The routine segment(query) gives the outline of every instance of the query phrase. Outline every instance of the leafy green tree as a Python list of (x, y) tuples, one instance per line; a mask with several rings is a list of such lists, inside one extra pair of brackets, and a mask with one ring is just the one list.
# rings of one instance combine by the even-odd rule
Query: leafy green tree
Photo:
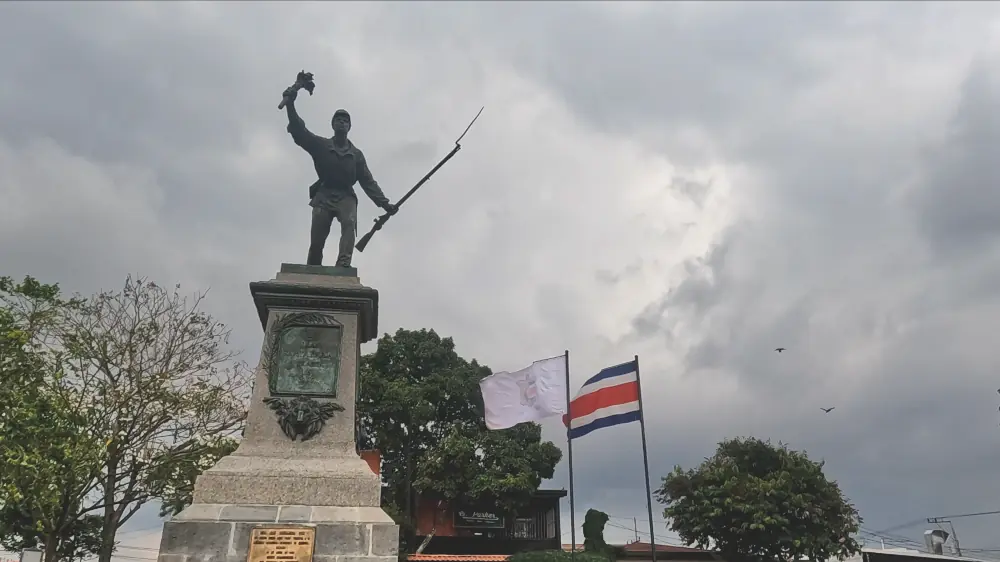
[(561, 457), (561, 451), (550, 442), (541, 442), (541, 426), (526, 423), (501, 431), (486, 430), (485, 426), (472, 428), (463, 423), (451, 428), (440, 441), (426, 451), (418, 466), (414, 485), (419, 491), (449, 500), (472, 498), (492, 504), (507, 512), (516, 512), (525, 506), (544, 478), (551, 478), (555, 467)]
[(386, 334), (379, 341), (377, 351), (362, 358), (359, 400), (359, 420), (362, 431), (362, 447), (379, 449), (383, 459), (384, 502), (405, 519), (413, 520), (413, 499), (416, 492), (441, 498), (488, 501), (514, 512), (523, 507), (544, 478), (550, 478), (562, 454), (553, 443), (541, 441), (541, 428), (536, 424), (521, 424), (508, 430), (490, 431), (486, 429), (479, 380), (491, 374), (490, 368), (458, 356), (452, 338), (442, 338), (432, 330), (411, 331), (400, 329), (393, 335)]
[(96, 555), (100, 550), (103, 521), (102, 517), (95, 515), (88, 515), (73, 521), (53, 542), (51, 535), (36, 530), (34, 518), (14, 505), (7, 505), (0, 509), (0, 546), (9, 551), (18, 552), (26, 548), (32, 548), (39, 544), (48, 546), (55, 544), (54, 558), (66, 562), (78, 562)]
[[(14, 505), (53, 532), (61, 526), (45, 523), (46, 517), (67, 526), (78, 525), (88, 514), (101, 517), (99, 562), (110, 562), (117, 532), (146, 502), (162, 498), (170, 511), (190, 500), (184, 495), (196, 473), (232, 445), (224, 440), (237, 434), (244, 424), (251, 374), (226, 347), (229, 329), (200, 309), (204, 293), (191, 299), (143, 279), (127, 278), (122, 290), (101, 292), (87, 299), (61, 300), (57, 286), (42, 285), (29, 277), (20, 285), (3, 278), (0, 295), (8, 342), (2, 346), (0, 361), (2, 379), (24, 381), (13, 390), (26, 399), (19, 410), (1, 419), (0, 442), (24, 475), (40, 466), (50, 479), (3, 474), (3, 506)], [(58, 539), (45, 542), (47, 562), (55, 562), (61, 552)], [(55, 462), (72, 480), (57, 481), (59, 472), (46, 466)]]
[(160, 517), (176, 515), (192, 503), (195, 480), (201, 473), (215, 465), (218, 460), (234, 452), (240, 443), (236, 439), (225, 437), (214, 437), (206, 440), (199, 446), (201, 451), (199, 455), (186, 456), (173, 463), (167, 463), (160, 465), (149, 474), (151, 494), (159, 498), (161, 502)]
[(859, 544), (851, 537), (859, 531), (861, 520), (856, 509), (843, 495), (836, 482), (828, 481), (823, 472), (823, 463), (811, 461), (804, 452), (791, 451), (783, 444), (776, 445), (753, 438), (737, 438), (721, 442), (715, 454), (695, 469), (686, 471), (677, 466), (663, 481), (662, 487), (654, 493), (659, 501), (665, 504), (664, 517), (671, 520), (671, 528), (688, 544), (696, 544), (702, 548), (714, 547), (729, 562), (789, 562), (802, 559), (817, 560), (842, 559), (859, 552)]
[(79, 310), (82, 300), (61, 298), (58, 286), (42, 284), (31, 278), (15, 284), (10, 278), (0, 278), (0, 381), (0, 466), (0, 544), (13, 551), (42, 544), (45, 562), (96, 553), (93, 538), (102, 529), (94, 520), (78, 517), (79, 502), (94, 490), (96, 477), (100, 474), (100, 459), (106, 444), (90, 431), (86, 416), (75, 407), (77, 400), (72, 388), (56, 393), (50, 384), (65, 379), (61, 367), (63, 352), (50, 346), (58, 331), (61, 317), (69, 310)]

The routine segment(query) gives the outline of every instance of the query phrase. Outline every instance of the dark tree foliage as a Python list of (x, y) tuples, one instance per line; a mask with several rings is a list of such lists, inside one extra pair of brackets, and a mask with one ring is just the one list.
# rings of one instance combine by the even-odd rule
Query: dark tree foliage
[(96, 515), (87, 515), (68, 523), (56, 537), (37, 530), (32, 516), (15, 505), (6, 505), (0, 509), (0, 547), (12, 552), (19, 552), (26, 548), (33, 548), (40, 544), (45, 545), (54, 539), (54, 556), (64, 562), (79, 562), (94, 556), (100, 551), (103, 526), (103, 517)]
[(150, 474), (149, 480), (153, 495), (161, 499), (160, 517), (176, 515), (192, 503), (195, 480), (201, 473), (215, 465), (218, 460), (234, 452), (240, 443), (234, 439), (226, 437), (216, 437), (205, 441), (199, 455), (180, 458), (174, 463), (161, 465)]
[(490, 368), (458, 356), (452, 338), (442, 338), (432, 330), (411, 331), (400, 329), (393, 335), (386, 334), (379, 341), (377, 351), (362, 358), (358, 411), (362, 437), (361, 448), (377, 448), (382, 454), (383, 501), (402, 520), (412, 521), (414, 493), (447, 500), (455, 499), (488, 501), (513, 512), (523, 507), (544, 478), (550, 478), (562, 454), (553, 443), (541, 441), (541, 427), (536, 424), (523, 424), (507, 430), (489, 431), (485, 426), (479, 380), (491, 374)]
[(86, 414), (75, 407), (79, 393), (69, 389), (60, 392), (51, 385), (67, 377), (62, 367), (63, 351), (53, 348), (64, 315), (81, 309), (83, 300), (62, 298), (58, 285), (47, 285), (29, 277), (18, 283), (7, 277), (0, 277), (0, 432), (0, 532), (0, 545), (10, 550), (41, 546), (46, 562), (95, 554), (103, 528), (99, 517), (85, 517), (80, 510), (81, 501), (94, 489), (96, 477), (100, 474), (104, 441), (92, 432)]

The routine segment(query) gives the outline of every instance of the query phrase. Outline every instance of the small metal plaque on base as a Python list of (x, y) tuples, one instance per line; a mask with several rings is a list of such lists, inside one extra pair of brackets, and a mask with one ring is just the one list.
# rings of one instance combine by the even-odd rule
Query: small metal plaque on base
[(315, 537), (315, 527), (292, 526), (278, 527), (257, 527), (252, 530), (248, 555), (248, 562), (312, 562)]

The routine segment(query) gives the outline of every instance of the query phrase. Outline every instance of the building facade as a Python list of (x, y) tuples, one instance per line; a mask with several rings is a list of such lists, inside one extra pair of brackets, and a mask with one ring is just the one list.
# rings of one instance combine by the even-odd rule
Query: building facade
[(433, 535), (423, 550), (423, 554), (476, 555), (503, 555), (535, 550), (558, 550), (561, 544), (560, 500), (567, 495), (566, 490), (537, 490), (527, 508), (514, 515), (503, 513), (491, 506), (452, 502), (426, 497), (418, 497), (416, 505), (416, 527), (417, 543), (421, 544), (427, 537)]

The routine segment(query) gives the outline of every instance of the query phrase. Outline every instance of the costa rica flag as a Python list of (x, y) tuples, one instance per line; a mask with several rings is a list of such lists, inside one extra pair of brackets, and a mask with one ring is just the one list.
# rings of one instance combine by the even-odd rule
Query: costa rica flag
[(637, 360), (606, 368), (586, 381), (570, 403), (567, 414), (563, 415), (563, 422), (568, 428), (569, 439), (581, 437), (597, 429), (638, 421), (641, 417)]

